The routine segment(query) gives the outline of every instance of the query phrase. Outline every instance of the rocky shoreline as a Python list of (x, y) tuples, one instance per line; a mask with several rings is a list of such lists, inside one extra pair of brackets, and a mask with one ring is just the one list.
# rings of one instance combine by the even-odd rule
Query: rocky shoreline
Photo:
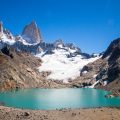
[(12, 108), (1, 106), (0, 107), (0, 120), (69, 120), (67, 119), (72, 120), (119, 120), (120, 116), (120, 108), (99, 108), (83, 109), (71, 109), (55, 110), (28, 110)]

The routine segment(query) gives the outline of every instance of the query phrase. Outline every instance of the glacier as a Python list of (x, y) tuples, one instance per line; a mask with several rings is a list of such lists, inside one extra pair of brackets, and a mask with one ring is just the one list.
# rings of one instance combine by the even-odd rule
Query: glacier
[(56, 80), (61, 80), (65, 83), (68, 83), (69, 80), (71, 80), (75, 79), (80, 76), (80, 72), (82, 68), (86, 65), (91, 62), (93, 62), (101, 57), (99, 56), (89, 58), (85, 58), (84, 56), (79, 54), (75, 56), (71, 57), (68, 57), (69, 54), (70, 56), (70, 54), (75, 52), (75, 50), (68, 48), (68, 50), (64, 49), (63, 48), (63, 47), (59, 45), (59, 49), (55, 49), (53, 50), (53, 54), (50, 54), (42, 55), (46, 53), (44, 53), (40, 54), (42, 53), (36, 55), (36, 57), (37, 57), (41, 58), (43, 62), (42, 61), (42, 65), (38, 68), (39, 72), (45, 72), (49, 71), (51, 74), (47, 76), (47, 79)]

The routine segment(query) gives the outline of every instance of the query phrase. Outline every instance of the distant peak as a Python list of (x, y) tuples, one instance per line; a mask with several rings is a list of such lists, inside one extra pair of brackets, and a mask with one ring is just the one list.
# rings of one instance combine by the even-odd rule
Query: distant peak
[(0, 22), (0, 38), (2, 36), (3, 32), (3, 24), (1, 20)]
[(42, 41), (41, 34), (39, 28), (38, 29), (37, 25), (35, 21), (32, 21), (32, 22), (25, 26), (22, 33), (23, 38), (29, 43), (37, 43)]

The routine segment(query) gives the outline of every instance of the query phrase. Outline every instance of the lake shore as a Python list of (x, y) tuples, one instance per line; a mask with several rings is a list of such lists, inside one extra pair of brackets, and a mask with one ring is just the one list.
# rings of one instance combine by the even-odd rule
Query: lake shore
[(83, 109), (71, 109), (55, 110), (25, 110), (21, 109), (13, 108), (8, 107), (0, 106), (0, 120), (119, 120), (120, 118), (120, 107), (118, 108), (99, 108)]

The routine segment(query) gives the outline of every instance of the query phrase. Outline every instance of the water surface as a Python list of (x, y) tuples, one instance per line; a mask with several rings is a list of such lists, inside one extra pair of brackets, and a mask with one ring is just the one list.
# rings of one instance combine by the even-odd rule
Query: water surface
[(79, 88), (81, 89), (75, 88), (56, 89), (41, 89), (37, 88), (35, 89), (27, 89), (15, 91), (11, 91), (0, 93), (0, 102), (5, 104), (5, 106), (28, 109), (37, 109), (48, 110), (66, 108), (83, 108), (102, 107), (115, 107), (120, 106), (120, 97), (106, 98), (105, 99), (105, 95), (109, 93), (109, 92), (103, 90), (84, 88)]

